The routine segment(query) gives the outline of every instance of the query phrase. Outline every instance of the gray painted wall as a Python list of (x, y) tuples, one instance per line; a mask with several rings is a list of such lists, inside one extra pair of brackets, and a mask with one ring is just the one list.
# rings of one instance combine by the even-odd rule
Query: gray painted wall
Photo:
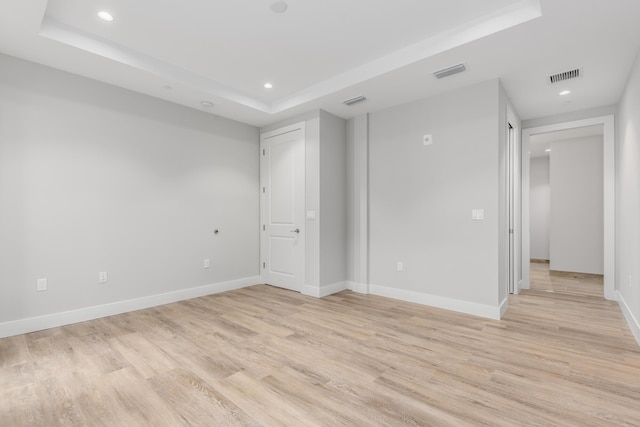
[(320, 115), (320, 256), (320, 287), (347, 281), (347, 242), (348, 238), (347, 227), (347, 149), (346, 144), (347, 134), (346, 121), (340, 118), (321, 110)]
[[(0, 237), (0, 322), (8, 321), (110, 303), (258, 275), (259, 173), (259, 129), (0, 54)], [(36, 293), (36, 279), (47, 277), (49, 291)], [(109, 272), (109, 284), (97, 284), (99, 271)], [(203, 269), (203, 259), (211, 258), (211, 269)]]
[(603, 168), (603, 136), (595, 136), (561, 141), (551, 142), (550, 164), (551, 210), (549, 226), (550, 269), (561, 271), (604, 274), (604, 232), (603, 193), (604, 189)]
[(596, 117), (611, 115), (617, 114), (619, 108), (615, 105), (610, 105), (568, 113), (533, 119), (525, 120), (522, 123), (523, 129), (561, 123)]
[[(495, 307), (499, 304), (499, 205), (501, 172), (499, 166), (501, 139), (499, 103), (499, 81), (493, 80), (466, 88), (371, 114), (369, 142), (370, 210), (370, 283), (375, 285), (426, 294)], [(482, 207), (485, 211), (485, 221), (471, 221), (471, 210)], [(423, 134), (433, 134), (434, 143), (430, 146), (423, 146)], [(404, 272), (395, 271), (398, 260), (404, 263)]]
[(532, 158), (530, 162), (530, 254), (531, 259), (549, 260), (549, 232), (550, 210), (550, 158), (547, 156)]
[(616, 270), (617, 286), (622, 302), (636, 319), (627, 318), (635, 328), (636, 339), (640, 342), (640, 189), (640, 55), (638, 55), (621, 101), (618, 120), (617, 181), (618, 181), (616, 231)]

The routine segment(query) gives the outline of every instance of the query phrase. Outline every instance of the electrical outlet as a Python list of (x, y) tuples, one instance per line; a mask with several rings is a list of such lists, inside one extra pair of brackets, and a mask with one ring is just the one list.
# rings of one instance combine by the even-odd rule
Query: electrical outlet
[(39, 292), (48, 290), (47, 289), (47, 279), (45, 278), (41, 278), (37, 280), (37, 291)]
[(203, 263), (203, 268), (207, 269), (210, 268), (210, 259), (205, 259)]
[(403, 262), (399, 262), (401, 261), (397, 262), (397, 270), (398, 272), (402, 272), (403, 270)]
[(99, 283), (103, 284), (108, 282), (108, 277), (107, 272), (99, 272), (99, 276), (98, 279)]

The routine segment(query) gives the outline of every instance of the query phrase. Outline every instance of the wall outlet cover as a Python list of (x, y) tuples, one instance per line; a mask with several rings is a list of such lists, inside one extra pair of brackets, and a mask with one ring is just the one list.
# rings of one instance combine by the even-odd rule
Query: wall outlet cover
[(48, 287), (46, 278), (42, 278), (37, 280), (37, 292), (46, 291)]
[(432, 145), (433, 143), (433, 138), (432, 134), (427, 134), (423, 136), (423, 143), (425, 146)]
[(101, 283), (107, 283), (108, 281), (108, 276), (107, 272), (99, 272), (98, 278), (98, 282)]

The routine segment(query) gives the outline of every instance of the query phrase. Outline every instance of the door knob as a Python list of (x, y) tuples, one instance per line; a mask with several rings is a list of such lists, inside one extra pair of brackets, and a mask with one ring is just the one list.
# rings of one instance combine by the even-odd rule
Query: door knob
[(300, 233), (300, 229), (298, 228), (294, 229), (296, 230), (291, 230), (291, 232), (299, 234)]

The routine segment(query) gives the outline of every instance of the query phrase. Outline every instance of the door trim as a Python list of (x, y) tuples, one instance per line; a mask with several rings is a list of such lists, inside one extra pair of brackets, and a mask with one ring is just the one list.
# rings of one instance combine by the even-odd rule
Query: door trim
[[(264, 272), (263, 263), (266, 262), (268, 250), (266, 247), (267, 243), (263, 229), (263, 224), (265, 224), (266, 216), (265, 208), (266, 208), (264, 189), (267, 180), (266, 173), (266, 169), (264, 165), (265, 158), (264, 154), (264, 141), (271, 138), (296, 131), (301, 129), (303, 141), (306, 141), (306, 137), (305, 122), (303, 121), (260, 134), (259, 159), (260, 157), (260, 184), (259, 188), (260, 206), (259, 229), (260, 239), (259, 275), (261, 283), (266, 283), (266, 277)], [(302, 293), (306, 279), (306, 243), (305, 248), (302, 252), (303, 259), (300, 283), (297, 291)], [(303, 182), (303, 199), (306, 200), (306, 184)], [(303, 142), (303, 149), (306, 153), (305, 142)], [(306, 165), (303, 165), (305, 170), (305, 182), (306, 180)], [(306, 163), (306, 154), (305, 159)]]
[(523, 281), (522, 288), (530, 289), (530, 191), (529, 155), (530, 139), (531, 135), (602, 124), (604, 127), (603, 143), (604, 195), (603, 199), (604, 209), (604, 297), (609, 300), (617, 300), (615, 288), (615, 157), (615, 124), (614, 115), (608, 115), (591, 118), (523, 129), (522, 134), (522, 252)]

